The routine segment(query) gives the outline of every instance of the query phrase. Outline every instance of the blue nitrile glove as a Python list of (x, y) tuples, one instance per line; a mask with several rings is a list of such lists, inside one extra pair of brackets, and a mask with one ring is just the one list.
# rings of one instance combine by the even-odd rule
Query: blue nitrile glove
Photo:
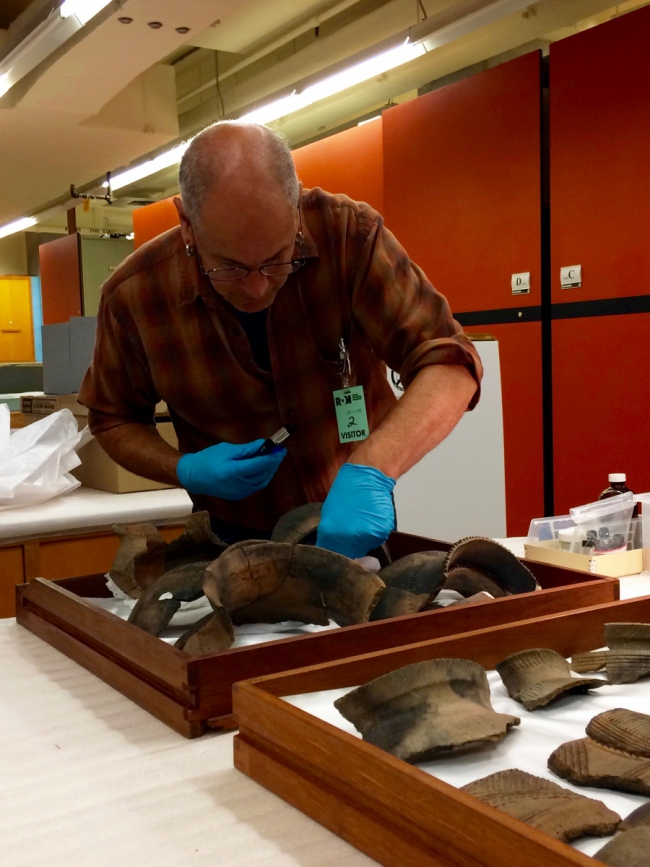
[(351, 558), (359, 558), (385, 542), (389, 535), (396, 527), (395, 509), (392, 494), (396, 481), (375, 468), (358, 464), (344, 463), (340, 469), (322, 507), (321, 518), (318, 528), (316, 545), (342, 554)]
[(229, 500), (240, 500), (267, 486), (287, 452), (284, 448), (278, 447), (268, 454), (261, 456), (255, 455), (266, 440), (258, 439), (252, 442), (239, 445), (223, 442), (198, 452), (184, 455), (179, 460), (176, 468), (178, 479), (182, 487), (194, 494), (203, 494)]

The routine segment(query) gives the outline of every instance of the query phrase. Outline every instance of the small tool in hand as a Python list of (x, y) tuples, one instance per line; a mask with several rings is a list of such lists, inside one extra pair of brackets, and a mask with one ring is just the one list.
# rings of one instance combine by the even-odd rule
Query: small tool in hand
[(294, 427), (290, 425), (281, 427), (276, 433), (274, 433), (271, 437), (267, 438), (258, 451), (256, 456), (260, 456), (268, 454), (273, 451), (273, 449), (285, 442), (294, 431)]

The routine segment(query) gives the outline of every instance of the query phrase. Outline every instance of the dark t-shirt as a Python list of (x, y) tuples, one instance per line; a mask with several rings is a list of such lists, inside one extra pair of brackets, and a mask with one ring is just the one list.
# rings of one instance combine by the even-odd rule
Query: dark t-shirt
[(270, 353), (266, 328), (268, 309), (253, 313), (247, 313), (240, 311), (231, 305), (228, 306), (244, 330), (249, 340), (254, 361), (262, 370), (271, 371)]

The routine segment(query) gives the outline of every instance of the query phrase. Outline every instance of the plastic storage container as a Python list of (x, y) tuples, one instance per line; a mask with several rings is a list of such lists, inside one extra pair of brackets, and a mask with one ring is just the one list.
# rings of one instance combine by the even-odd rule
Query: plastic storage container
[[(637, 521), (632, 518), (635, 501), (634, 494), (628, 492), (572, 509), (568, 515), (535, 519), (531, 523), (526, 544), (526, 555), (529, 559), (614, 577), (636, 574), (644, 569), (641, 533), (637, 531)], [(650, 493), (648, 497), (647, 516), (648, 530), (645, 535), (646, 540), (650, 539)]]

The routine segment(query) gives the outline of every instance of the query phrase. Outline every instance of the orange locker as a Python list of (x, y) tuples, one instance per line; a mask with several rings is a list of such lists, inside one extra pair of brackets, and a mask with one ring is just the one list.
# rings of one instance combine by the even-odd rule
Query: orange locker
[[(650, 356), (647, 336), (650, 323), (650, 233), (650, 199), (645, 193), (650, 183), (650, 94), (647, 65), (650, 36), (650, 7), (644, 7), (550, 46), (551, 116), (551, 200), (553, 355), (553, 400), (555, 512), (564, 513), (570, 507), (594, 500), (606, 485), (608, 472), (626, 472), (632, 490), (650, 491), (650, 457), (648, 453), (646, 407), (650, 390), (646, 373)], [(560, 268), (582, 265), (582, 287), (561, 289)]]
[[(550, 50), (552, 259), (552, 299), (554, 304), (645, 295), (649, 293), (650, 259), (650, 196), (646, 193), (650, 184), (650, 93), (648, 74), (648, 47), (650, 43), (650, 7), (645, 7), (553, 44)], [(582, 265), (582, 287), (562, 290), (560, 283), (560, 268)]]
[(631, 489), (641, 493), (650, 490), (650, 453), (648, 447), (648, 423), (647, 408), (650, 401), (650, 340), (650, 313), (555, 320), (553, 324), (555, 496), (556, 514), (565, 514), (570, 507), (593, 501), (606, 486), (609, 472), (625, 472)]
[[(412, 259), (422, 266), (436, 287), (445, 294), (461, 322), (472, 322), (471, 330), (491, 332), (500, 342), (505, 448), (507, 525), (508, 535), (525, 535), (531, 519), (544, 514), (543, 422), (542, 401), (542, 229), (541, 138), (542, 84), (540, 52), (534, 52), (385, 111), (383, 115), (384, 196), (386, 223), (405, 246)], [(512, 295), (512, 274), (530, 272), (530, 293)]]
[(179, 218), (173, 200), (174, 196), (133, 210), (134, 245), (134, 249), (169, 229), (179, 225)]
[(67, 322), (71, 317), (83, 315), (83, 300), (80, 237), (78, 232), (44, 244), (39, 247), (40, 272), (43, 314), (43, 324), (49, 324)]
[(330, 193), (344, 193), (353, 199), (366, 202), (383, 214), (383, 206), (382, 118), (341, 132), (292, 151), (298, 175), (305, 188), (318, 186)]
[[(383, 113), (384, 205), (387, 225), (406, 247), (412, 259), (422, 267), (436, 287), (448, 297), (454, 312), (534, 306), (541, 302), (541, 54), (536, 51), (387, 110)], [(512, 295), (511, 274), (531, 272), (531, 293)]]

